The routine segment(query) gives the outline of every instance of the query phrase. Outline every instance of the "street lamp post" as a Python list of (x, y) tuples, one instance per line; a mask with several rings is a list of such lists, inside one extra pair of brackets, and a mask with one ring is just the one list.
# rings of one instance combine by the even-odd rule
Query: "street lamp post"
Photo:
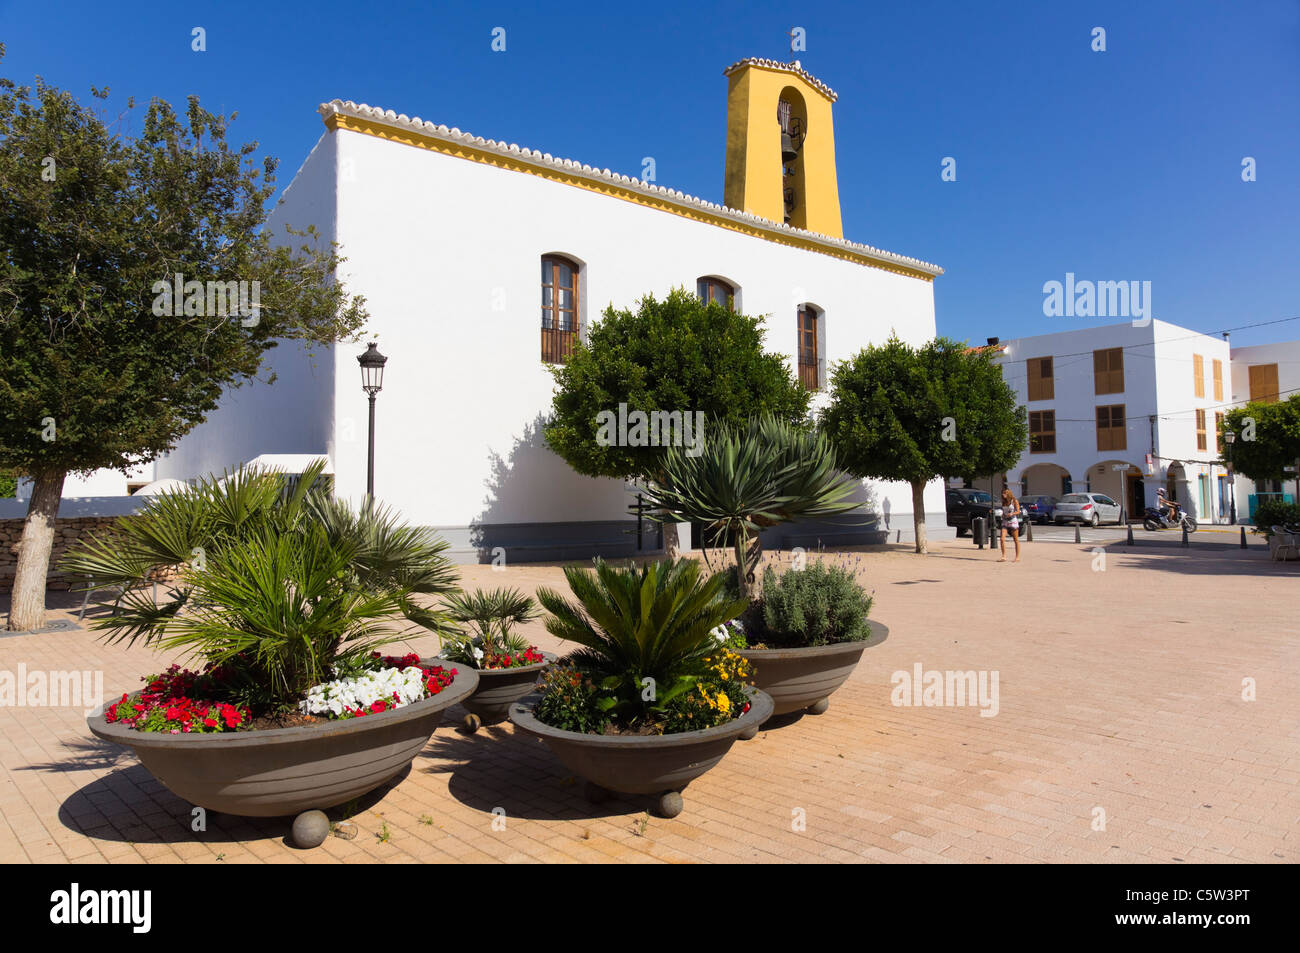
[(383, 373), (387, 358), (378, 351), (376, 343), (372, 342), (368, 345), (367, 351), (357, 358), (361, 369), (363, 388), (369, 399), (369, 426), (367, 480), (367, 497), (372, 500), (374, 491), (375, 408), (376, 395), (382, 389)]
[(1228, 472), (1230, 515), (1230, 525), (1236, 525), (1237, 520), (1235, 506), (1235, 476), (1232, 459), (1232, 448), (1236, 438), (1235, 432), (1227, 431), (1224, 435), (1228, 458), (1226, 465)]

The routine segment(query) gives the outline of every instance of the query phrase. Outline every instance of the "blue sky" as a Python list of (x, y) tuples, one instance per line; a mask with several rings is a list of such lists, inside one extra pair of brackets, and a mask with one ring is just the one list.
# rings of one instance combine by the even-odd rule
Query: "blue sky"
[[(845, 237), (941, 264), (935, 291), (939, 332), (975, 341), (1082, 328), (1111, 320), (1043, 316), (1043, 283), (1073, 272), (1078, 279), (1150, 281), (1154, 317), (1208, 332), (1300, 315), (1300, 1), (1110, 3), (669, 3), (620, 5), (376, 3), (98, 3), (0, 2), (0, 40), (8, 46), (0, 74), (28, 84), (37, 74), (86, 98), (90, 84), (111, 86), (115, 102), (159, 96), (178, 104), (193, 92), (211, 109), (240, 112), (232, 136), (280, 158), (283, 188), (323, 130), (315, 106), (334, 97), (369, 103), (633, 175), (653, 155), (659, 183), (714, 201), (722, 198), (727, 65), (746, 56), (794, 58), (839, 93), (835, 123)], [(1239, 345), (1300, 338), (1300, 320), (1232, 335)], [(791, 55), (786, 30), (805, 28), (807, 51)], [(1240, 164), (1247, 155), (1257, 160), (1257, 181), (1242, 182)], [(194, 26), (207, 30), (207, 52), (190, 50)], [(941, 160), (956, 158), (957, 181), (941, 181)], [(506, 52), (491, 51), (492, 29), (506, 28)], [(1092, 51), (1092, 29), (1106, 29), (1106, 52)]]

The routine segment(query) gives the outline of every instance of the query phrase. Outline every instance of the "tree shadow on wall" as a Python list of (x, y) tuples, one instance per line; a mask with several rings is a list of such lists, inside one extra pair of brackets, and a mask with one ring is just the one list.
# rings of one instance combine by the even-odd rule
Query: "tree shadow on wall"
[(546, 486), (554, 479), (555, 463), (559, 459), (547, 446), (544, 431), (550, 416), (540, 411), (531, 422), (527, 423), (505, 457), (494, 450), (489, 452), (490, 474), (484, 482), (487, 490), (484, 509), (472, 521), (470, 527), (470, 543), (478, 552), (480, 562), (491, 562), (495, 554), (519, 543), (519, 530), (507, 524), (528, 522), (529, 500), (537, 495), (538, 487)]
[(548, 413), (538, 413), (522, 430), (506, 455), (490, 451), (485, 507), (470, 524), (470, 545), (476, 549), (480, 563), (495, 563), (507, 556), (511, 561), (588, 560), (594, 555), (631, 556), (636, 550), (635, 519), (620, 509), (622, 489), (619, 481), (581, 476), (547, 445), (544, 431), (550, 420)]

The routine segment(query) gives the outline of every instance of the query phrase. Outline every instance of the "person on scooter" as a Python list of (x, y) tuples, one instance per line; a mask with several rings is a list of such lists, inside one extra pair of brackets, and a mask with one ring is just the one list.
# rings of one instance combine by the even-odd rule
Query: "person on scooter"
[(1171, 524), (1177, 519), (1178, 505), (1167, 497), (1164, 486), (1157, 488), (1156, 505), (1156, 510), (1162, 519)]

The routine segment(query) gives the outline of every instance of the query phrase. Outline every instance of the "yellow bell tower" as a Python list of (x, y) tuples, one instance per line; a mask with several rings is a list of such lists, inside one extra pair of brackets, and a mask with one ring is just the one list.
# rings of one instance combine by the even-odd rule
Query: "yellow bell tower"
[(733, 64), (723, 72), (729, 79), (724, 205), (831, 237), (843, 238), (835, 161), (832, 107), (838, 96), (831, 89), (804, 71), (799, 61), (788, 63), (751, 57)]

